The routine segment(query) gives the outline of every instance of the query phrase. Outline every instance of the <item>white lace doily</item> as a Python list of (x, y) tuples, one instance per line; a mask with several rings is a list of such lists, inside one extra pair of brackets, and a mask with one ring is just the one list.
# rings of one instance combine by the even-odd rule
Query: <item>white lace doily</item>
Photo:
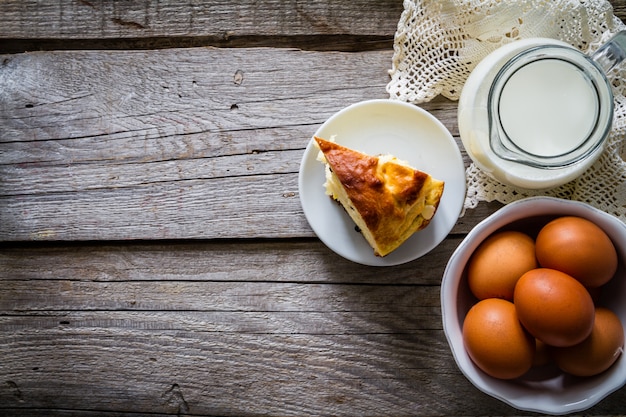
[[(591, 53), (618, 31), (626, 29), (626, 25), (613, 14), (612, 6), (605, 0), (506, 0), (404, 0), (404, 7), (395, 36), (391, 78), (387, 88), (391, 98), (418, 104), (442, 95), (453, 100), (458, 100), (464, 83), (471, 71), (481, 59), (500, 46), (516, 40), (534, 37), (546, 37), (562, 40), (586, 53)], [(472, 163), (466, 171), (467, 191), (464, 209), (473, 208), (481, 201), (498, 201), (505, 204), (529, 196), (546, 195), (586, 202), (621, 219), (626, 222), (626, 149), (624, 142), (626, 132), (626, 63), (613, 70), (611, 74), (615, 104), (614, 124), (604, 152), (598, 161), (578, 179), (559, 187), (541, 191), (521, 189), (502, 184), (483, 173)]]

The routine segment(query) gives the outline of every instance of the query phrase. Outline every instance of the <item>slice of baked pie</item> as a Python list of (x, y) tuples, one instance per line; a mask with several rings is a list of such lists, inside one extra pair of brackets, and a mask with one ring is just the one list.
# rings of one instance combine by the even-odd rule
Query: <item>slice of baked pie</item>
[(426, 173), (413, 168), (406, 163), (391, 155), (371, 156), (318, 137), (313, 137), (321, 151), (317, 159), (325, 165), (326, 180), (324, 185), (327, 195), (340, 203), (352, 219), (377, 256), (385, 256), (396, 249), (417, 231), (426, 227), (434, 216), (443, 193), (444, 182), (436, 179)]

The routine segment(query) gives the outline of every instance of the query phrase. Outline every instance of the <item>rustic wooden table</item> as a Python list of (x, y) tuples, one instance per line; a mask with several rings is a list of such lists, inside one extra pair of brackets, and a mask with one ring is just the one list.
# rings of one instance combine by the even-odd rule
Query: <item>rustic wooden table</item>
[[(459, 219), (448, 238), (427, 256), (404, 265), (382, 269), (356, 265), (337, 256), (316, 239), (301, 210), (297, 181), (299, 165), (305, 147), (315, 129), (337, 110), (360, 100), (386, 98), (394, 32), (403, 7), (401, 0), (261, 1), (250, 2), (196, 1), (180, 5), (163, 1), (113, 2), (63, 0), (50, 2), (7, 0), (0, 2), (0, 184), (0, 415), (120, 416), (156, 415), (520, 415), (519, 411), (476, 390), (457, 369), (442, 330), (439, 293), (445, 263), (467, 231), (501, 205), (482, 203)], [(456, 103), (441, 98), (424, 105), (457, 137)], [(596, 416), (626, 412), (626, 391), (624, 387), (587, 412)], [(626, 19), (626, 1), (613, 1), (616, 15)]]

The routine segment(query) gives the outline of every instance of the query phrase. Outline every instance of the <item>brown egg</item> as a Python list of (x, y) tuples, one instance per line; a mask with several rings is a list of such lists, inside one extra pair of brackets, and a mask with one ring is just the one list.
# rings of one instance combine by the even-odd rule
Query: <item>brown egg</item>
[(514, 304), (520, 321), (531, 334), (548, 345), (561, 347), (574, 345), (584, 340), (592, 331), (594, 320), (594, 305), (589, 293), (581, 283), (572, 277), (562, 272), (545, 268), (538, 268), (528, 272), (521, 277), (516, 286), (514, 296)]
[(609, 281), (616, 272), (618, 259), (616, 250), (611, 240), (605, 232), (591, 221), (579, 217), (565, 216), (551, 221), (540, 230), (536, 240), (536, 253), (539, 263), (542, 267), (555, 269), (568, 274), (580, 281), (586, 287), (598, 287)]
[(535, 341), (521, 325), (516, 314), (515, 308), (511, 302), (500, 299), (493, 298), (480, 301), (472, 307), (466, 316), (463, 325), (463, 338), (466, 351), (474, 363), (487, 374), (500, 379), (510, 379), (518, 377), (527, 372), (532, 366), (535, 349)]
[(468, 283), (471, 291), (479, 300), (490, 298), (500, 298), (512, 301), (515, 285), (518, 279), (526, 272), (537, 267), (537, 263), (535, 255), (535, 244), (531, 237), (521, 232), (515, 231), (505, 231), (495, 233), (482, 242), (473, 254), (468, 264)]
[(558, 366), (565, 372), (578, 376), (590, 376), (598, 374), (608, 369), (617, 359), (624, 350), (624, 332), (622, 324), (618, 316), (608, 309), (604, 308), (597, 308), (595, 314), (595, 320), (593, 329), (589, 337), (579, 344), (570, 347), (560, 348), (553, 348), (553, 355)]

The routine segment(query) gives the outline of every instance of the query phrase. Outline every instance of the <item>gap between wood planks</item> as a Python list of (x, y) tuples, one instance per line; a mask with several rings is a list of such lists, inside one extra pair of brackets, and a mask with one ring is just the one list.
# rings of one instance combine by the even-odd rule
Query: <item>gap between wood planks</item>
[(6, 39), (0, 40), (0, 54), (10, 54), (34, 51), (76, 50), (145, 50), (200, 47), (237, 48), (261, 47), (284, 48), (292, 48), (310, 51), (318, 51), (359, 52), (391, 49), (393, 45), (393, 36), (363, 35), (354, 35), (339, 34), (333, 35), (264, 36), (232, 36), (166, 37), (152, 37), (125, 39), (117, 38), (93, 39)]

